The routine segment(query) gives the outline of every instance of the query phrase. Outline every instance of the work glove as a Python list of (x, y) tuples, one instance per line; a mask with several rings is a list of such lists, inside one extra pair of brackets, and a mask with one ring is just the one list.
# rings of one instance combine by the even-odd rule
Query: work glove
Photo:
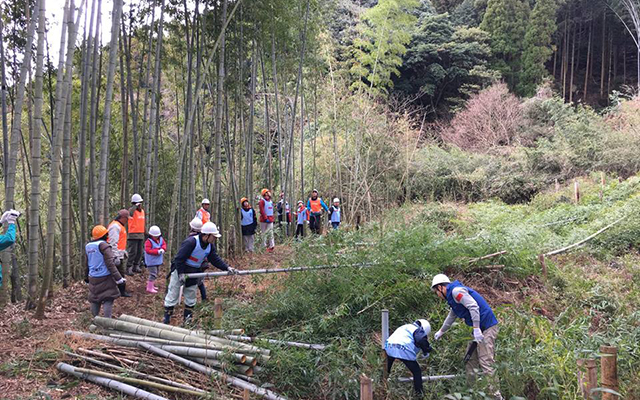
[(5, 211), (0, 218), (0, 222), (3, 226), (5, 223), (14, 224), (15, 224), (17, 219), (20, 215), (20, 212), (19, 212), (15, 210), (11, 209), (6, 211)]
[(123, 251), (123, 256), (124, 258), (128, 258), (128, 251), (126, 250)]
[(116, 284), (119, 285), (123, 284), (127, 281), (126, 280), (125, 278), (121, 278), (120, 280), (116, 281)]
[(480, 343), (483, 341), (484, 337), (480, 328), (473, 328), (473, 333), (474, 341), (478, 343)]
[(238, 270), (232, 267), (229, 267), (227, 271), (228, 272), (233, 275), (234, 275), (238, 274)]
[(165, 250), (163, 249), (159, 249), (158, 251), (158, 255), (163, 255), (165, 252)]
[(436, 341), (440, 339), (444, 334), (445, 333), (440, 330), (439, 330), (434, 334), (434, 338)]

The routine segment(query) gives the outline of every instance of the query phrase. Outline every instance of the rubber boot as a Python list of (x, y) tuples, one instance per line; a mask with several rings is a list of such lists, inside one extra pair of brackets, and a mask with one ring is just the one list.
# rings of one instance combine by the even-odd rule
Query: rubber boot
[(146, 291), (153, 294), (157, 293), (157, 289), (155, 289), (155, 288), (152, 281), (148, 281), (147, 284)]
[(193, 317), (193, 312), (192, 307), (191, 307), (185, 305), (184, 314), (183, 313), (184, 318), (183, 325), (185, 327), (191, 324)]
[(174, 307), (165, 307), (164, 317), (163, 322), (165, 324), (170, 324), (170, 320), (172, 315), (173, 315), (174, 309)]
[(202, 303), (207, 301), (207, 295), (206, 288), (203, 281), (198, 286), (199, 291), (200, 291)]
[(121, 297), (130, 297), (132, 296), (131, 293), (126, 291), (126, 283), (122, 283), (118, 285), (118, 288), (120, 292)]
[(127, 266), (126, 271), (126, 275), (129, 276), (133, 276), (134, 274), (131, 266)]

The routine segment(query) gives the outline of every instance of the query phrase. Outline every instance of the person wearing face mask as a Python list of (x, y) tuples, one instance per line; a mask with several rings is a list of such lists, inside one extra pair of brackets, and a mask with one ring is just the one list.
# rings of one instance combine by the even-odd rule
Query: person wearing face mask
[[(466, 364), (467, 379), (471, 382), (475, 381), (476, 376), (480, 373), (489, 377), (490, 381), (490, 387), (496, 400), (502, 400), (502, 395), (492, 382), (495, 370), (494, 366), (495, 344), (499, 329), (497, 319), (492, 309), (483, 297), (476, 291), (464, 285), (457, 280), (453, 282), (444, 274), (437, 274), (432, 281), (431, 289), (441, 299), (447, 302), (451, 309), (441, 328), (434, 335), (435, 340), (439, 340), (450, 327), (457, 318), (463, 319), (467, 325), (473, 328), (473, 341), (477, 343), (477, 347)], [(472, 343), (469, 343), (467, 350), (471, 347)]]
[(185, 279), (185, 274), (202, 272), (202, 267), (205, 261), (223, 271), (228, 271), (232, 273), (238, 273), (235, 269), (227, 265), (217, 253), (214, 243), (221, 235), (213, 222), (208, 222), (203, 225), (199, 234), (187, 237), (181, 244), (173, 262), (173, 269), (164, 303), (165, 310), (163, 323), (169, 324), (175, 307), (178, 303), (180, 292), (180, 287), (184, 286), (183, 292), (185, 304), (184, 313), (184, 325), (188, 325), (192, 321), (193, 311), (197, 297), (197, 278)]

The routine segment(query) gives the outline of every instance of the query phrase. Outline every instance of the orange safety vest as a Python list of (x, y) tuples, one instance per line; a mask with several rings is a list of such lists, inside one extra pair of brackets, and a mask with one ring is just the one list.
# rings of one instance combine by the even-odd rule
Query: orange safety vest
[(145, 213), (143, 209), (142, 211), (135, 209), (134, 213), (132, 218), (130, 215), (128, 224), (129, 228), (129, 233), (145, 233)]
[(204, 208), (200, 208), (198, 211), (201, 216), (202, 223), (204, 224), (210, 220), (210, 213), (206, 210)]
[(126, 250), (127, 242), (127, 233), (125, 227), (119, 221), (113, 220), (109, 225), (110, 228), (112, 225), (117, 223), (121, 227), (117, 244), (117, 249), (122, 251)]
[(320, 198), (319, 197), (315, 200), (311, 199), (309, 199), (311, 210), (312, 213), (318, 213), (322, 212), (322, 207)]

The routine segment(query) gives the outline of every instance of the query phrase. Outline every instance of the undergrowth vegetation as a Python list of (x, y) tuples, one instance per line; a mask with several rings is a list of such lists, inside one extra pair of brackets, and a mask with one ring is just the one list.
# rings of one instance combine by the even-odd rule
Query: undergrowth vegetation
[[(501, 391), (510, 398), (547, 399), (579, 399), (575, 368), (577, 358), (596, 357), (600, 344), (618, 345), (621, 392), (627, 399), (640, 397), (640, 311), (640, 269), (636, 252), (640, 239), (640, 225), (636, 217), (640, 212), (640, 178), (633, 177), (623, 182), (611, 181), (601, 191), (600, 185), (583, 178), (583, 196), (580, 205), (571, 204), (572, 188), (538, 195), (527, 205), (508, 205), (494, 200), (465, 206), (455, 203), (406, 205), (357, 231), (340, 230), (321, 238), (310, 238), (296, 245), (293, 265), (377, 263), (371, 268), (346, 267), (339, 269), (287, 275), (260, 294), (251, 304), (231, 304), (224, 323), (229, 328), (244, 327), (249, 334), (330, 345), (324, 352), (284, 349), (276, 353), (266, 372), (279, 391), (298, 399), (358, 399), (360, 373), (374, 378), (377, 398), (410, 399), (410, 384), (398, 383), (396, 377), (409, 374), (401, 365), (396, 366), (385, 390), (381, 382), (380, 309), (389, 308), (391, 329), (420, 317), (429, 319), (436, 330), (447, 315), (447, 306), (429, 291), (430, 278), (442, 270), (479, 290), (493, 305), (501, 325), (496, 354)], [(434, 354), (422, 364), (424, 373), (430, 375), (463, 373), (462, 356), (471, 331), (459, 322), (434, 347)], [(426, 384), (427, 398), (484, 398), (482, 382), (470, 388), (463, 379)], [(536, 255), (577, 242), (625, 215), (621, 222), (570, 254), (548, 258), (548, 278), (543, 277)], [(506, 255), (473, 262), (474, 258), (505, 250)], [(204, 309), (204, 319), (213, 318)]]

